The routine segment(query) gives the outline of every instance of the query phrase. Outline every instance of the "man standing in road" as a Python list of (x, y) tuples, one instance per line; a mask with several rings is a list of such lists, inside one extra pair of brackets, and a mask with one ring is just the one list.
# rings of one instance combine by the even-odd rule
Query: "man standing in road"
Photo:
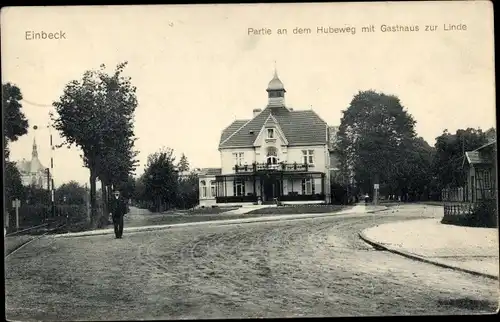
[(116, 238), (122, 238), (123, 230), (123, 222), (124, 222), (123, 218), (127, 211), (127, 205), (124, 199), (120, 196), (120, 191), (115, 189), (113, 193), (113, 197), (111, 199), (109, 204), (110, 216), (112, 216), (113, 223), (114, 227), (114, 230)]

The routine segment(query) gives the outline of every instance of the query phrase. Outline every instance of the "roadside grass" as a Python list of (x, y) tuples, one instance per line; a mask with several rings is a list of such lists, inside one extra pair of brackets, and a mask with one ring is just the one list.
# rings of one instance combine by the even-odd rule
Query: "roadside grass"
[(29, 241), (34, 238), (34, 236), (24, 235), (20, 235), (16, 236), (8, 236), (4, 238), (4, 257), (15, 249), (19, 247), (23, 244)]
[(443, 202), (441, 201), (422, 201), (408, 202), (388, 201), (380, 201), (380, 203), (379, 204), (384, 206), (391, 207), (402, 205), (417, 204), (424, 205), (439, 206), (443, 206)]
[(309, 205), (290, 205), (275, 207), (268, 207), (254, 210), (246, 214), (246, 216), (254, 214), (271, 215), (301, 214), (322, 213), (328, 213), (337, 212), (345, 209), (349, 207), (344, 205), (335, 205), (311, 204)]
[(193, 215), (205, 215), (222, 214), (228, 211), (234, 210), (240, 208), (238, 207), (207, 207), (205, 208), (197, 208), (186, 210), (176, 211), (175, 213), (179, 214), (188, 215), (188, 216)]

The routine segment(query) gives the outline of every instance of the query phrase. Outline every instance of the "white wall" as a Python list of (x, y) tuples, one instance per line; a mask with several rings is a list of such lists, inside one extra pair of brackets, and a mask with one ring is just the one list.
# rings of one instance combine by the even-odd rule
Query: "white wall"
[[(224, 196), (229, 197), (234, 196), (234, 190), (233, 181), (232, 179), (228, 179), (225, 183), (226, 190), (224, 193), (224, 182), (220, 184), (219, 188), (220, 187), (221, 191), (219, 191), (219, 196)], [(245, 182), (245, 195), (246, 197), (249, 193), (253, 193), (253, 180), (249, 180)], [(259, 180), (256, 180), (256, 194), (260, 196), (260, 191)]]
[(278, 162), (297, 163), (303, 163), (303, 150), (314, 150), (314, 167), (310, 170), (327, 173), (330, 166), (330, 156), (326, 145), (308, 146), (290, 147), (282, 146), (279, 137), (275, 143), (265, 143), (261, 146), (256, 146), (255, 148), (225, 149), (221, 151), (221, 162), (222, 174), (230, 174), (235, 172), (233, 168), (235, 164), (233, 153), (245, 153), (241, 165), (250, 165), (255, 162), (260, 163), (266, 163), (267, 154), (266, 151), (269, 146), (274, 146), (277, 150), (277, 154)]
[[(211, 187), (211, 181), (215, 181), (215, 176), (200, 176), (199, 179), (199, 193), (200, 205), (202, 199), (211, 199), (215, 200), (215, 194), (212, 194)], [(206, 182), (205, 183), (206, 189), (206, 196), (203, 196), (202, 181)]]
[(314, 167), (310, 169), (313, 171), (325, 172), (326, 173), (329, 166), (329, 156), (327, 148), (327, 145), (318, 145), (316, 146), (308, 146), (288, 147), (286, 163), (292, 163), (296, 162), (299, 163), (303, 163), (303, 155), (302, 150), (314, 150)]
[[(254, 143), (256, 156), (255, 155), (255, 159), (257, 163), (267, 163), (267, 151), (268, 147), (274, 147), (277, 151), (277, 155), (276, 155), (278, 163), (286, 160), (287, 147), (286, 145), (287, 143), (283, 134), (279, 126), (272, 126), (268, 127), (263, 127), (260, 132)], [(273, 128), (275, 132), (275, 135), (273, 139), (267, 139), (267, 128)]]
[(250, 165), (255, 162), (255, 153), (254, 148), (240, 148), (238, 149), (225, 149), (221, 150), (221, 166), (222, 170), (221, 174), (229, 174), (234, 173), (235, 160), (234, 159), (233, 153), (239, 153), (244, 152), (244, 157), (242, 161), (242, 165), (246, 164)]
[[(302, 195), (302, 179), (287, 179), (289, 180), (284, 180), (283, 185), (283, 191), (284, 195), (286, 195), (290, 192), (292, 192), (292, 182), (293, 184), (293, 192), (300, 194), (298, 195)], [(315, 192), (317, 194), (322, 192), (321, 187), (322, 189), (322, 179), (320, 178), (311, 178), (313, 181)], [(325, 191), (326, 189), (326, 184), (325, 186)]]

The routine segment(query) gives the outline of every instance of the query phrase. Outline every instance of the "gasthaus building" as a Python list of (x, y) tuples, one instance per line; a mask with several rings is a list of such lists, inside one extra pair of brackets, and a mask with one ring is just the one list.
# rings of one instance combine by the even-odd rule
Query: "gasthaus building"
[(337, 127), (329, 127), (325, 121), (312, 110), (293, 110), (285, 105), (285, 88), (276, 71), (267, 88), (268, 103), (264, 109), (254, 109), (251, 119), (236, 120), (222, 131), (219, 144), (219, 149), (221, 156), (221, 168), (202, 168), (199, 174), (200, 207), (241, 205), (260, 202), (265, 203), (273, 203), (277, 200), (283, 203), (324, 203), (330, 200), (330, 176), (338, 170), (333, 149)]

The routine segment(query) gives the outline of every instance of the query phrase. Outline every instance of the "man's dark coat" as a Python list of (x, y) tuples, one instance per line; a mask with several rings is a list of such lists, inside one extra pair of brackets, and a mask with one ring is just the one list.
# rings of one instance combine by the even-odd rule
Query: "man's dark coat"
[(125, 200), (120, 196), (118, 199), (113, 196), (112, 196), (110, 201), (109, 204), (109, 211), (112, 215), (113, 218), (119, 218), (123, 216), (127, 213), (127, 204)]

